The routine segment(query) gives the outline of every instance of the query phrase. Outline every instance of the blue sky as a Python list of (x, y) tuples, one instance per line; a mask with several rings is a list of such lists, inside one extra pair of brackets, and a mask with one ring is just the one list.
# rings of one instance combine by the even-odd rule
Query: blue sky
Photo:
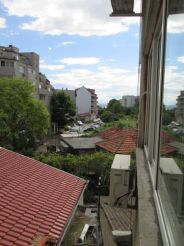
[(55, 88), (63, 88), (74, 89), (83, 85), (96, 90), (100, 103), (106, 103), (112, 98), (121, 98), (122, 95), (129, 94), (137, 95), (137, 75), (139, 44), (139, 18), (113, 18), (108, 16), (112, 11), (110, 0), (95, 0), (91, 1), (83, 0), (79, 1), (73, 0), (55, 0), (51, 1), (45, 0), (33, 1), (21, 0), (0, 0), (0, 11), (1, 15), (0, 22), (1, 31), (0, 38), (0, 45), (5, 46), (11, 44), (19, 48), (21, 52), (28, 52), (32, 51), (40, 54), (40, 69), (49, 79)]
[[(139, 41), (139, 17), (120, 18), (108, 17), (112, 10), (110, 0), (95, 0), (91, 1), (87, 0), (33, 0), (29, 1), (25, 0), (0, 0), (0, 30), (0, 46), (6, 46), (11, 44), (19, 48), (21, 52), (37, 52), (40, 56), (40, 71), (46, 75), (55, 88), (63, 88), (74, 89), (84, 85), (84, 86), (95, 89), (98, 95), (99, 103), (107, 103), (110, 99), (115, 98), (119, 99), (124, 95), (138, 95), (138, 73)], [(176, 64), (178, 69), (183, 63), (184, 53), (174, 51), (172, 55), (173, 62), (168, 66), (172, 74), (176, 72)], [(180, 37), (181, 28), (177, 29), (174, 21), (172, 21), (171, 29), (171, 33), (177, 33)], [(167, 104), (172, 104), (176, 97), (178, 90), (173, 97), (172, 102), (167, 99)], [(139, 4), (139, 0), (136, 0), (136, 9)], [(178, 57), (181, 57), (179, 62)]]

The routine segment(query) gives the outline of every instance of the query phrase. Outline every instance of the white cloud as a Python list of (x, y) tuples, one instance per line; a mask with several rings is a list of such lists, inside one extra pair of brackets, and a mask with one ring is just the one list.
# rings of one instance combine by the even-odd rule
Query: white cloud
[(48, 47), (48, 50), (51, 51), (52, 49), (52, 47)]
[(77, 43), (73, 41), (65, 41), (63, 42), (58, 46), (62, 45), (61, 46), (73, 45)]
[(165, 76), (164, 93), (164, 104), (169, 105), (175, 105), (176, 103), (176, 99), (179, 95), (181, 90), (182, 91), (183, 90), (184, 76), (184, 72), (179, 70), (176, 66), (168, 66), (167, 68), (166, 66)]
[(6, 19), (2, 17), (0, 17), (0, 28), (6, 28), (7, 27), (6, 24)]
[(65, 58), (60, 60), (60, 62), (61, 62), (68, 65), (92, 65), (96, 64), (100, 62), (100, 58), (96, 57), (82, 57), (76, 58), (68, 57), (70, 58)]
[(42, 61), (41, 59), (40, 63), (40, 67), (41, 69), (54, 70), (59, 70), (64, 69), (65, 66), (63, 65), (53, 64), (55, 65), (51, 64), (45, 64), (43, 59)]
[(2, 4), (7, 10), (8, 14), (20, 17), (28, 16), (33, 18), (33, 20), (22, 23), (20, 27), (23, 29), (37, 31), (41, 32), (45, 34), (56, 35), (67, 34), (72, 35), (91, 36), (89, 35), (106, 36), (116, 34), (122, 32), (128, 31), (130, 25), (139, 23), (139, 18), (131, 18), (127, 17), (123, 18), (112, 18), (108, 16), (112, 11), (111, 5), (110, 1), (102, 0), (96, 0), (90, 1), (82, 0), (78, 1), (74, 0), (38, 0), (33, 0), (29, 1), (25, 0), (0, 0)]
[(100, 67), (95, 71), (87, 69), (73, 69), (69, 71), (62, 71), (62, 73), (50, 74), (49, 78), (52, 82), (55, 88), (65, 88), (74, 89), (78, 87), (84, 86), (95, 89), (98, 95), (98, 101), (101, 103), (107, 103), (110, 99), (115, 98), (120, 98), (126, 94), (131, 94), (137, 95), (137, 84), (138, 78), (137, 71), (131, 71), (121, 68)]
[(179, 56), (181, 57), (177, 57), (177, 61), (183, 63), (184, 63), (184, 56)]
[(174, 15), (170, 15), (168, 19), (168, 32), (171, 33), (183, 33), (184, 31), (184, 14), (176, 14)]

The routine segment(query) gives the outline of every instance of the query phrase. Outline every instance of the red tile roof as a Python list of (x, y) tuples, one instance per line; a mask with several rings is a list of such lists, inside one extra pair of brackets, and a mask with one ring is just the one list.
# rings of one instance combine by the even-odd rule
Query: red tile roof
[(135, 150), (137, 143), (137, 139), (138, 131), (135, 129), (128, 128), (126, 129), (114, 128), (110, 128), (100, 133), (99, 135), (105, 139), (104, 141), (99, 141), (101, 142), (96, 143), (97, 146), (106, 150), (113, 153), (130, 153)]
[(175, 137), (171, 136), (171, 135), (164, 131), (161, 131), (161, 135), (160, 136), (162, 145), (163, 144), (175, 141), (176, 140)]
[(177, 148), (174, 147), (169, 145), (170, 144), (162, 144), (161, 147), (161, 154), (164, 155), (172, 153), (177, 151)]
[[(138, 130), (130, 128), (124, 129), (118, 128), (112, 127), (114, 128), (109, 128), (99, 133), (99, 135), (105, 140), (96, 143), (97, 146), (108, 151), (112, 153), (115, 153), (122, 154), (134, 152), (137, 145)], [(161, 135), (161, 154), (168, 154), (177, 151), (177, 149), (176, 148), (169, 145), (170, 142), (174, 141), (174, 138), (166, 132), (162, 130)]]
[(43, 242), (47, 238), (57, 242), (64, 232), (67, 223), (77, 203), (81, 193), (83, 191), (85, 184), (84, 180), (72, 175), (32, 159), (0, 147), (0, 245), (16, 246), (17, 245), (44, 245), (42, 244), (32, 244), (39, 236)]

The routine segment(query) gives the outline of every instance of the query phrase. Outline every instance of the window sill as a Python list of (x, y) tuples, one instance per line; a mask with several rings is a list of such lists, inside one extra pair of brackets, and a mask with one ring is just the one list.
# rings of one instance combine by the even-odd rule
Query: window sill
[(162, 241), (156, 209), (154, 201), (153, 192), (150, 175), (149, 174), (149, 170), (145, 159), (143, 150), (139, 148), (136, 151), (137, 176), (138, 198), (138, 218), (137, 222), (136, 241), (136, 246), (161, 246), (163, 245)]

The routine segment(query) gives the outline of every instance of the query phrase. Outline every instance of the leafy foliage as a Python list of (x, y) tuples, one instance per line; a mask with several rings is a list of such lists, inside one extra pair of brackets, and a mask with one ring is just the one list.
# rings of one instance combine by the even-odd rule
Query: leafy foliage
[(9, 78), (0, 78), (0, 145), (20, 152), (25, 153), (30, 149), (34, 148), (36, 140), (41, 139), (45, 134), (46, 136), (49, 126), (49, 114), (46, 108), (43, 103), (39, 101), (34, 98), (34, 87), (32, 83), (24, 80)]
[[(114, 121), (118, 122), (118, 126), (122, 128), (124, 124), (127, 125), (123, 119), (133, 119), (138, 117), (138, 110), (139, 106), (138, 99), (136, 102), (134, 106), (135, 107), (127, 108), (122, 106), (119, 100), (115, 99), (111, 99), (108, 104), (107, 107), (108, 108), (100, 108), (99, 111), (99, 116), (104, 122), (108, 123), (112, 122), (114, 125)], [(131, 127), (132, 124), (128, 124), (131, 125), (127, 127)]]
[(112, 122), (114, 119), (114, 114), (111, 112), (106, 110), (106, 111), (103, 112), (101, 116), (101, 120), (104, 122)]
[(77, 156), (72, 154), (63, 155), (55, 154), (56, 153), (50, 154), (35, 154), (33, 158), (57, 168), (73, 174), (86, 179), (90, 181), (88, 187), (88, 191), (86, 191), (86, 197), (88, 197), (89, 201), (96, 191), (96, 188), (99, 176), (103, 177), (102, 178), (102, 183), (103, 187), (102, 194), (106, 194), (108, 193), (109, 183), (109, 179), (110, 171), (112, 163), (114, 156), (113, 154), (105, 152), (96, 152), (91, 154), (87, 153), (83, 154)]
[(119, 100), (115, 99), (111, 99), (108, 104), (107, 106), (107, 110), (113, 113), (114, 114), (119, 114), (123, 112), (123, 108)]
[(70, 122), (73, 121), (73, 116), (75, 115), (76, 109), (75, 111), (75, 106), (68, 95), (63, 91), (58, 91), (53, 94), (51, 100), (51, 117), (52, 121), (57, 123), (58, 127), (58, 129), (63, 128)]
[(166, 108), (163, 104), (163, 111), (162, 124), (166, 126), (167, 125), (168, 125), (173, 121), (175, 121), (175, 108), (171, 109), (166, 109)]

